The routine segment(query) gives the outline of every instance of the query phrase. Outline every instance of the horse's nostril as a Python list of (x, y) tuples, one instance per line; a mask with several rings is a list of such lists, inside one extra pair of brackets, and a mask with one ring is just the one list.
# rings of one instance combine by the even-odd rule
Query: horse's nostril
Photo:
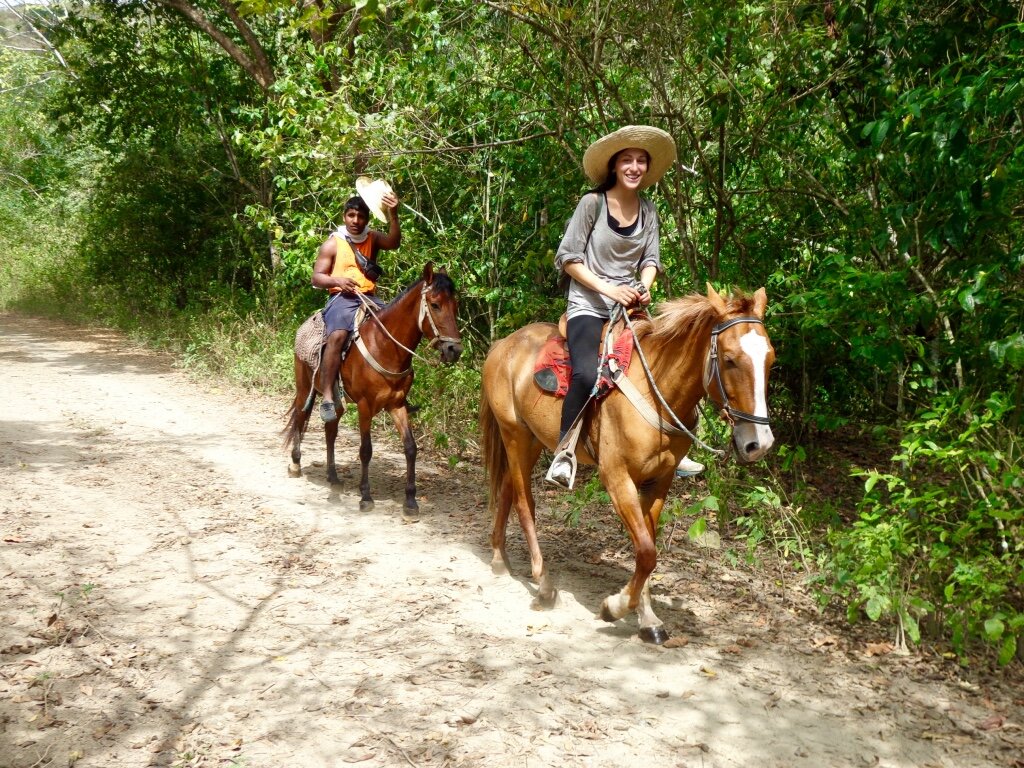
[(751, 441), (745, 444), (744, 448), (747, 455), (753, 454), (759, 450), (759, 443), (756, 441)]

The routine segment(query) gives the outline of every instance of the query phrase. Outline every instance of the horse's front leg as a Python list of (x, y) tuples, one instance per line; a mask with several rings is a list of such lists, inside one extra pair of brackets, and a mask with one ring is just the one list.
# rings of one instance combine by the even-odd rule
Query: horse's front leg
[(655, 614), (650, 602), (648, 580), (657, 563), (656, 530), (651, 528), (652, 518), (642, 505), (636, 486), (626, 472), (618, 472), (613, 476), (601, 476), (605, 486), (612, 498), (613, 504), (632, 540), (635, 552), (635, 568), (631, 579), (619, 593), (607, 597), (602, 603), (600, 616), (606, 621), (612, 622), (622, 618), (630, 611), (636, 610), (639, 622), (639, 636), (643, 641), (661, 645), (669, 637), (662, 622)]
[(403, 508), (403, 518), (408, 522), (415, 522), (419, 520), (419, 509), (416, 497), (416, 485), (415, 466), (417, 454), (417, 446), (410, 426), (407, 408), (403, 405), (390, 411), (395, 426), (402, 440), (406, 459), (406, 475), (405, 502)]
[(360, 504), (360, 512), (367, 512), (372, 511), (374, 507), (374, 501), (370, 493), (369, 474), (369, 466), (373, 451), (371, 437), (372, 414), (364, 401), (360, 401), (359, 408), (360, 447), (359, 454), (361, 465), (360, 490), (361, 495)]
[(339, 420), (325, 423), (326, 458), (327, 466), (327, 478), (330, 484), (335, 485), (340, 484), (340, 480), (337, 472), (335, 457), (335, 445), (338, 432), (338, 428)]

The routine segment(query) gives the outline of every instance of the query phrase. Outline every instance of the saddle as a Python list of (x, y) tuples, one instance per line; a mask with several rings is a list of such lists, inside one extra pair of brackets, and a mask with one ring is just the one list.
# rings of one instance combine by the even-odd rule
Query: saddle
[[(326, 343), (326, 328), (322, 310), (317, 310), (305, 320), (296, 333), (294, 350), (297, 357), (309, 366), (316, 373), (319, 369), (321, 363), (323, 349)], [(366, 317), (367, 311), (365, 307), (360, 307), (356, 312), (354, 320), (354, 330), (350, 333), (342, 352), (342, 360), (346, 357), (348, 350), (359, 333), (359, 327)]]
[[(559, 332), (549, 337), (542, 346), (537, 356), (534, 368), (534, 382), (544, 391), (559, 397), (564, 397), (567, 392), (572, 373), (572, 366), (565, 337)], [(614, 342), (608, 357), (616, 362), (619, 369), (628, 370), (633, 348), (633, 332), (627, 328), (620, 331)], [(600, 399), (607, 395), (614, 387), (606, 364), (602, 369), (597, 386), (596, 399)]]
[[(323, 351), (326, 345), (326, 327), (322, 308), (308, 317), (296, 332), (294, 350), (296, 357), (310, 367), (313, 373), (311, 389), (304, 404), (304, 409), (307, 413), (311, 410), (316, 390), (316, 382), (322, 361)], [(354, 329), (349, 335), (341, 352), (343, 362), (349, 350), (359, 334), (359, 327), (366, 317), (367, 311), (365, 307), (360, 307), (356, 312), (354, 320)], [(336, 404), (343, 404), (346, 397), (340, 368), (334, 387), (334, 400)]]

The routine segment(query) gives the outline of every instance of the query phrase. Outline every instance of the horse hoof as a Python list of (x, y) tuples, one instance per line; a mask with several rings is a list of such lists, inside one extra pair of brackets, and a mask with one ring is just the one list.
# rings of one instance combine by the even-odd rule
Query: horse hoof
[(492, 574), (500, 576), (509, 575), (509, 569), (506, 563), (503, 559), (497, 558), (499, 559), (492, 560), (491, 566)]
[(640, 639), (644, 642), (656, 645), (661, 645), (665, 643), (669, 636), (666, 630), (661, 626), (655, 626), (651, 627), (645, 627), (640, 629), (639, 634)]
[(360, 512), (369, 512), (373, 511), (375, 504), (373, 500), (368, 500), (364, 499), (360, 501), (359, 507)]
[(402, 517), (404, 522), (411, 523), (419, 522), (420, 518), (420, 513), (418, 507), (404, 507), (402, 511)]
[(603, 602), (601, 606), (600, 617), (604, 621), (609, 623), (613, 623), (617, 621), (617, 619), (611, 612), (606, 602)]
[(288, 476), (293, 478), (302, 476), (302, 471), (300, 465), (294, 464), (289, 466), (288, 471)]
[(531, 608), (535, 610), (550, 610), (554, 608), (557, 601), (558, 590), (554, 590), (549, 594), (543, 594), (539, 593), (531, 604)]

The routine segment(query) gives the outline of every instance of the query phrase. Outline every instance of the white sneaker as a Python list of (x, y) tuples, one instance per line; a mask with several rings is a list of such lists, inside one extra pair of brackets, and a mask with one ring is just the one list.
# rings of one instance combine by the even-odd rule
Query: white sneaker
[(698, 475), (705, 470), (705, 466), (698, 462), (691, 460), (685, 455), (678, 464), (675, 470), (676, 477), (690, 477)]
[(555, 455), (545, 477), (546, 481), (564, 489), (572, 489), (576, 471), (576, 466), (575, 457), (569, 453), (564, 451)]

